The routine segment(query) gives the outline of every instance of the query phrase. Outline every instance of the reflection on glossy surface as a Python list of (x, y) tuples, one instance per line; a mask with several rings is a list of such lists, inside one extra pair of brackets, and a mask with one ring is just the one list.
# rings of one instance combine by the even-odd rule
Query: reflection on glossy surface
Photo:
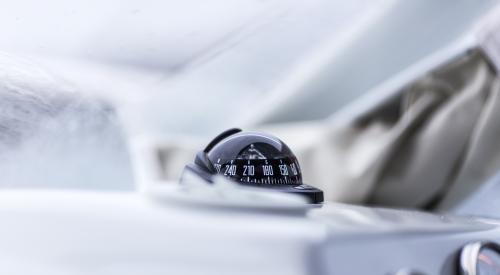
[(480, 252), (477, 258), (477, 274), (482, 275), (500, 275), (500, 254), (496, 251), (490, 248), (485, 248), (480, 251)]
[(484, 222), (480, 222), (473, 218), (465, 218), (431, 214), (417, 211), (408, 211), (392, 209), (376, 208), (370, 208), (344, 204), (332, 203), (325, 203), (321, 209), (312, 210), (309, 214), (310, 217), (318, 220), (330, 226), (335, 231), (337, 237), (342, 235), (363, 232), (366, 234), (373, 234), (383, 232), (437, 232), (435, 231), (446, 232), (484, 230), (491, 229), (495, 225)]
[(401, 269), (394, 273), (394, 275), (425, 275), (425, 274), (415, 270), (411, 269)]
[(500, 247), (497, 243), (493, 242), (474, 242), (468, 244), (463, 247), (460, 256), (460, 264), (459, 268), (462, 275), (474, 275), (478, 274), (482, 275), (495, 274), (500, 275)]

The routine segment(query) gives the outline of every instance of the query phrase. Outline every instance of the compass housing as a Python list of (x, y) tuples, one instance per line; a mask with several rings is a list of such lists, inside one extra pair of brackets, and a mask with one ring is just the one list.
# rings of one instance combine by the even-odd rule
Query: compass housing
[(279, 139), (271, 135), (258, 132), (243, 132), (239, 129), (229, 129), (218, 136), (202, 151), (197, 154), (193, 164), (188, 164), (185, 168), (196, 173), (208, 182), (212, 182), (212, 176), (218, 174), (228, 178), (240, 184), (268, 188), (268, 190), (295, 193), (306, 197), (310, 203), (318, 204), (323, 202), (323, 191), (303, 183), (301, 169), (297, 158), (286, 144)]
[(253, 185), (271, 185), (275, 184), (288, 185), (302, 185), (302, 176), (299, 164), (295, 156), (286, 144), (277, 138), (270, 135), (253, 132), (241, 132), (223, 139), (208, 152), (208, 157), (214, 166), (217, 173), (244, 184)]

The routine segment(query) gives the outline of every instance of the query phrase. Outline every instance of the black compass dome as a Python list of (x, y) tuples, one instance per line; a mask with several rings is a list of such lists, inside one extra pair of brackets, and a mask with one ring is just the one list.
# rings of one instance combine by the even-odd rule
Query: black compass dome
[(181, 177), (183, 183), (186, 173), (195, 174), (208, 183), (214, 183), (213, 177), (218, 174), (239, 184), (262, 188), (271, 192), (282, 192), (294, 194), (304, 197), (308, 203), (317, 205), (323, 202), (323, 192), (319, 189), (303, 183), (300, 166), (296, 157), (285, 143), (279, 139), (269, 134), (256, 132), (245, 132), (237, 128), (231, 128), (219, 134), (201, 151), (197, 152), (193, 164), (187, 164)]
[(295, 158), (295, 156), (287, 145), (279, 139), (271, 135), (257, 132), (241, 132), (230, 136), (221, 141), (208, 152), (208, 156), (212, 163), (216, 163), (220, 159), (224, 161), (236, 159), (267, 159), (290, 158), (290, 157)]
[(295, 156), (287, 145), (279, 139), (271, 135), (257, 132), (240, 132), (235, 134), (228, 136), (221, 140), (207, 152), (208, 158), (213, 165), (217, 173), (223, 175), (241, 183), (259, 185), (298, 185), (302, 184), (302, 177), (299, 164)]

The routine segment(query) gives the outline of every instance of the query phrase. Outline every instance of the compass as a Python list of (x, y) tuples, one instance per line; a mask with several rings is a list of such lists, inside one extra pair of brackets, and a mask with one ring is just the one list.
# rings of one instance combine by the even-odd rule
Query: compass
[(271, 135), (258, 132), (244, 132), (239, 129), (229, 129), (216, 137), (208, 144), (204, 150), (197, 153), (193, 164), (188, 164), (185, 169), (191, 170), (200, 176), (208, 182), (212, 182), (212, 177), (217, 174), (221, 175), (243, 185), (266, 188), (270, 191), (277, 191), (297, 194), (306, 197), (310, 203), (317, 204), (323, 202), (323, 192), (319, 189), (303, 183), (300, 165), (296, 157), (287, 145), (279, 139)]

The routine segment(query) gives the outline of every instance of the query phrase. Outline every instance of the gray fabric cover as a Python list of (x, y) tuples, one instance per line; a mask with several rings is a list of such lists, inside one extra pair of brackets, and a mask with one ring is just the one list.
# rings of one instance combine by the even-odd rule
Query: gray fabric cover
[[(472, 51), (460, 58), (432, 72), (404, 89), (402, 97), (397, 99), (401, 104), (398, 115), (389, 122), (382, 122), (386, 129), (377, 139), (377, 145), (383, 147), (378, 157), (374, 161), (379, 162), (368, 168), (377, 170), (372, 173), (373, 189), (367, 199), (368, 203), (407, 207), (433, 207), (448, 208), (459, 202), (472, 191), (500, 168), (500, 151), (498, 147), (498, 134), (500, 134), (500, 111), (497, 107), (498, 102), (499, 82), (488, 63), (479, 51)], [(371, 114), (370, 121), (358, 124), (359, 136), (368, 131), (383, 119), (376, 114)]]

